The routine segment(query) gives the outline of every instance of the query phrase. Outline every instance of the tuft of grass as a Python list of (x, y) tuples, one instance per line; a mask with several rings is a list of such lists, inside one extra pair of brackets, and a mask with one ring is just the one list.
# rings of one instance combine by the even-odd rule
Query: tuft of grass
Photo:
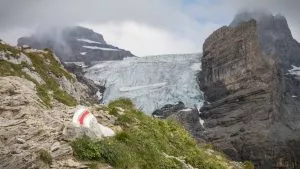
[(51, 155), (47, 150), (41, 149), (39, 152), (39, 159), (43, 161), (43, 162), (47, 164), (51, 164), (52, 162), (52, 156)]
[(135, 109), (135, 107), (133, 103), (130, 99), (126, 98), (119, 98), (119, 99), (112, 101), (108, 104), (108, 108), (111, 109), (118, 107), (120, 107), (126, 110), (130, 110)]
[(88, 138), (89, 137), (82, 137), (84, 138), (80, 138), (75, 141), (71, 143), (71, 145), (76, 154), (79, 159), (84, 160), (100, 160), (101, 155), (100, 148), (101, 144), (100, 146), (98, 143), (91, 142), (93, 141)]
[(19, 58), (20, 56), (21, 50), (18, 49), (18, 48), (11, 46), (7, 44), (1, 44), (0, 42), (0, 51), (3, 51), (7, 53), (8, 52), (9, 52), (13, 55), (10, 55), (16, 58)]
[(47, 85), (38, 85), (37, 88), (37, 94), (39, 97), (47, 107), (51, 107), (51, 99), (50, 99), (47, 87)]
[[(170, 169), (171, 168), (177, 169), (182, 168), (182, 163), (175, 159), (181, 158), (194, 167), (205, 169), (225, 169), (230, 165), (228, 160), (222, 156), (216, 157), (205, 152), (207, 149), (197, 145), (196, 142), (188, 132), (180, 125), (174, 121), (155, 119), (134, 108), (134, 105), (126, 99), (121, 99), (114, 101), (109, 104), (110, 109), (114, 106), (125, 108), (125, 114), (118, 117), (117, 122), (124, 129), (114, 137), (99, 141), (93, 141), (88, 138), (83, 138), (75, 140), (71, 144), (77, 157), (82, 160), (95, 160), (107, 163), (116, 168), (141, 168), (145, 169), (162, 168)], [(177, 158), (168, 158), (165, 154), (169, 156), (175, 157)]]
[(118, 116), (118, 109), (115, 107), (110, 108), (108, 109), (109, 113), (110, 114), (116, 116)]
[(244, 169), (254, 169), (254, 164), (250, 161), (246, 161), (242, 164), (244, 164)]
[(0, 60), (0, 65), (1, 63), (0, 70), (0, 76), (20, 76), (18, 77), (24, 76), (24, 74), (21, 69), (21, 66), (19, 65), (14, 64), (10, 62), (4, 60)]
[(54, 91), (54, 97), (53, 95), (54, 99), (55, 99), (60, 102), (66, 105), (71, 106), (76, 106), (77, 104), (77, 102), (75, 98), (74, 98), (66, 92), (62, 90), (58, 89)]

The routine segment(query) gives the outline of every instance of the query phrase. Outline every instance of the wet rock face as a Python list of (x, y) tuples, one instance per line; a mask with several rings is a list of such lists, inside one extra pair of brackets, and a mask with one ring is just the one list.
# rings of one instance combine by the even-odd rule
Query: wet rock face
[(52, 49), (62, 62), (84, 62), (89, 63), (94, 61), (113, 60), (121, 60), (125, 57), (130, 57), (135, 56), (130, 52), (111, 45), (106, 43), (102, 35), (97, 33), (92, 30), (82, 27), (66, 27), (62, 28), (55, 28), (47, 30), (43, 30), (34, 34), (29, 37), (23, 37), (18, 39), (18, 46), (27, 45), (37, 49), (41, 49), (48, 48)]
[[(274, 168), (278, 167), (289, 168), (296, 168), (300, 166), (300, 157), (298, 152), (300, 136), (299, 118), (300, 102), (297, 98), (299, 83), (296, 76), (288, 73), (292, 63), (298, 66), (300, 55), (300, 50), (297, 56), (299, 44), (289, 35), (290, 32), (287, 25), (285, 27), (286, 20), (280, 17), (266, 16), (263, 21), (252, 17), (258, 21), (252, 19), (246, 22), (239, 22), (229, 27), (223, 27), (213, 33), (205, 42), (203, 46), (202, 71), (200, 74), (200, 86), (205, 95), (206, 102), (202, 108), (200, 116), (205, 122), (205, 132), (200, 131), (200, 136), (224, 151), (228, 155), (236, 160), (252, 160), (255, 164), (256, 168)], [(271, 33), (281, 32), (281, 36), (271, 38)], [(280, 46), (284, 44), (287, 46)]]
[(171, 105), (173, 104), (168, 104), (159, 109), (155, 110), (152, 114), (152, 116), (164, 119), (173, 114), (185, 108), (185, 107), (184, 103), (180, 101), (180, 102), (177, 103), (179, 104)]

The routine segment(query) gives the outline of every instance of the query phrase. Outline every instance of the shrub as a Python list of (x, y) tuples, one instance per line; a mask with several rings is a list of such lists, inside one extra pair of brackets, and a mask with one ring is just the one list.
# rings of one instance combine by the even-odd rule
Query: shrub
[(7, 44), (1, 44), (0, 42), (0, 51), (9, 52), (11, 52), (13, 58), (14, 57), (19, 58), (21, 51), (17, 48), (11, 46)]
[(244, 168), (247, 169), (254, 169), (254, 164), (250, 161), (245, 161), (244, 164)]
[(51, 107), (51, 100), (48, 93), (47, 85), (38, 85), (37, 88), (37, 94), (39, 97), (47, 107)]
[(75, 141), (71, 143), (71, 145), (75, 153), (75, 154), (79, 159), (84, 160), (99, 160), (101, 156), (100, 155), (100, 149), (98, 145), (94, 142), (88, 138), (86, 137), (82, 137), (84, 138), (80, 138)]
[(39, 156), (40, 160), (41, 160), (47, 164), (51, 164), (52, 162), (52, 158), (51, 154), (47, 151), (43, 149), (39, 151)]
[(130, 99), (126, 98), (119, 98), (119, 99), (112, 101), (108, 104), (108, 106), (110, 109), (118, 107), (120, 107), (126, 110), (132, 110), (134, 109), (134, 105)]

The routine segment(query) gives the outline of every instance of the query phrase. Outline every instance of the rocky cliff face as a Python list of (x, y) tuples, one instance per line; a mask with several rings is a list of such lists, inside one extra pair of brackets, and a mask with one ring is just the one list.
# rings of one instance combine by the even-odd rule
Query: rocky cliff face
[(37, 32), (29, 37), (23, 37), (18, 40), (18, 46), (28, 45), (34, 48), (39, 49), (49, 48), (52, 49), (62, 62), (84, 62), (89, 63), (94, 61), (113, 60), (121, 60), (125, 57), (131, 57), (134, 55), (130, 52), (111, 45), (107, 44), (103, 38), (103, 36), (89, 29), (82, 27), (65, 27), (61, 28), (56, 28), (50, 29), (45, 31)]
[(204, 120), (205, 132), (201, 132), (201, 137), (211, 142), (235, 160), (252, 160), (255, 164), (256, 168), (290, 168), (294, 169), (299, 168), (300, 164), (300, 124), (300, 102), (299, 97), (300, 83), (296, 66), (300, 66), (300, 45), (293, 39), (285, 18), (281, 16), (275, 16), (267, 14), (257, 14), (246, 13), (237, 16), (230, 27), (225, 26), (215, 31), (212, 35), (208, 37), (203, 46), (202, 71), (200, 74), (200, 86), (205, 95), (205, 103), (201, 110), (201, 116)]

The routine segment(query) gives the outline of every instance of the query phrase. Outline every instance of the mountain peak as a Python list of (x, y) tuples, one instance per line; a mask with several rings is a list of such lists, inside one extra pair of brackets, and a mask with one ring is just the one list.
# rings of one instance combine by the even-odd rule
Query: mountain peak
[(258, 25), (260, 35), (261, 34), (269, 34), (265, 31), (272, 31), (277, 37), (275, 38), (291, 38), (292, 36), (288, 23), (286, 19), (283, 15), (279, 14), (275, 15), (270, 12), (264, 11), (246, 11), (239, 13), (235, 16), (233, 20), (229, 26), (231, 27), (235, 27), (239, 25), (243, 22), (246, 22), (251, 20), (252, 19), (256, 21)]
[(70, 26), (66, 27), (58, 27), (46, 29), (38, 29), (35, 33), (28, 37), (22, 37), (18, 39), (18, 46), (28, 45), (34, 48), (41, 49), (48, 48), (52, 49), (62, 62), (88, 62), (108, 60), (121, 60), (126, 57), (130, 57), (134, 56), (131, 52), (114, 46), (106, 43), (106, 42), (101, 34), (95, 32), (91, 29), (79, 26)]

